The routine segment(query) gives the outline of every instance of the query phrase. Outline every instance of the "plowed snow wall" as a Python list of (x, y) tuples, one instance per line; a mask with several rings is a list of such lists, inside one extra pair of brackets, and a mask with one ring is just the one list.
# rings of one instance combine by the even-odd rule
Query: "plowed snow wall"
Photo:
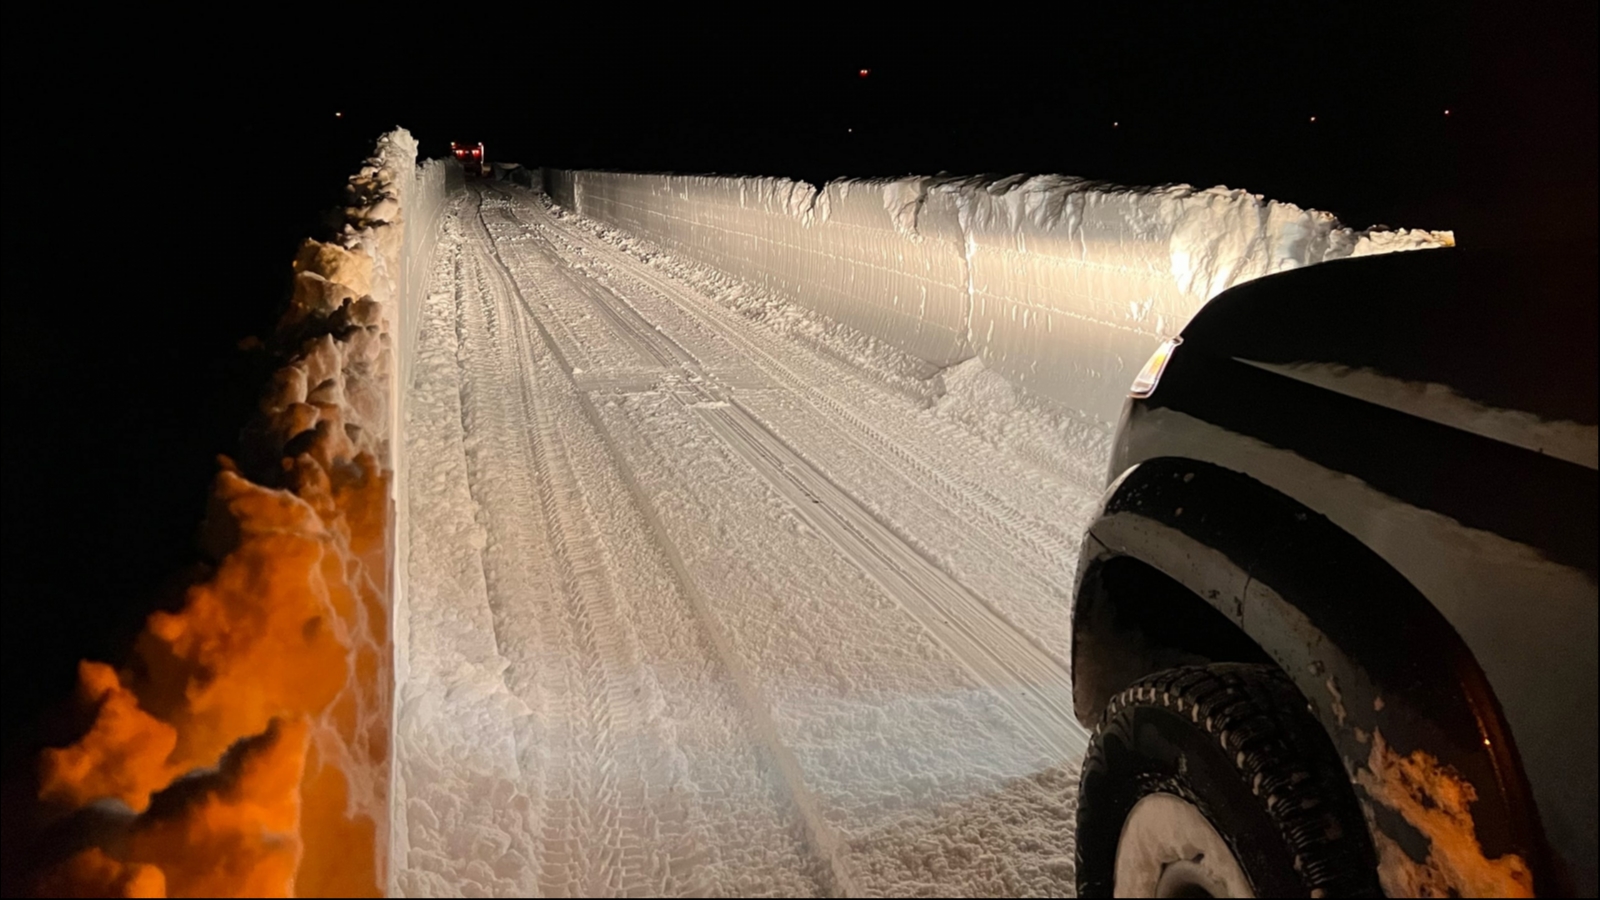
[(967, 289), (960, 230), (953, 214), (920, 230), (897, 230), (885, 209), (886, 198), (897, 196), (901, 183), (835, 181), (819, 191), (810, 184), (782, 179), (650, 175), (576, 172), (559, 174), (552, 196), (584, 215), (654, 240), (670, 251), (728, 273), (835, 318), (863, 332), (888, 339), (914, 355), (943, 366), (973, 355), (965, 336)]
[[(394, 684), (406, 684), (409, 678), (409, 606), (407, 588), (409, 533), (409, 471), (405, 450), (405, 430), (422, 306), (428, 290), (442, 222), (451, 194), (464, 188), (464, 172), (455, 160), (429, 160), (416, 166), (409, 186), (403, 188), (400, 215), (403, 226), (403, 244), (393, 326), (396, 335), (394, 379), (391, 389), (391, 462), (393, 469), (390, 544), (394, 569), (391, 574), (391, 632)], [(393, 757), (396, 743), (391, 742), (389, 775), (390, 825), (386, 859), (400, 862), (387, 868), (389, 895), (399, 895), (392, 880), (402, 870), (411, 851), (404, 814), (404, 784), (398, 779)], [(392, 696), (397, 707), (404, 699), (397, 689)], [(391, 723), (401, 721), (396, 707)]]
[(293, 259), (293, 293), (268, 345), (280, 359), (234, 458), (221, 458), (200, 540), (209, 574), (186, 587), (181, 606), (152, 613), (125, 667), (86, 662), (79, 668), (83, 697), (93, 700), (93, 723), (71, 746), (47, 748), (40, 756), (40, 799), (62, 816), (114, 799), (127, 814), (103, 819), (92, 846), (77, 847), (69, 858), (50, 861), (46, 894), (92, 896), (373, 896), (385, 889), (391, 848), (393, 677), (391, 622), (403, 622), (403, 506), (396, 510), (396, 476), (404, 473), (397, 359), (413, 341), (419, 287), (427, 274), (450, 170), (415, 164), (416, 143), (399, 128), (379, 138), (373, 154), (347, 182), (343, 227), (330, 241), (305, 240)]
[(403, 190), (402, 213), (405, 224), (403, 254), (403, 273), (398, 310), (401, 345), (398, 350), (400, 360), (398, 385), (403, 395), (410, 381), (417, 329), (416, 324), (422, 297), (427, 288), (443, 210), (449, 193), (464, 187), (464, 176), (460, 166), (452, 160), (428, 160), (416, 166), (412, 183)]
[[(396, 337), (394, 378), (390, 388), (392, 418), (390, 446), (395, 477), (394, 569), (392, 605), (395, 609), (395, 627), (404, 628), (405, 617), (399, 614), (405, 606), (404, 579), (408, 541), (405, 532), (408, 469), (405, 464), (404, 432), (422, 303), (427, 291), (442, 222), (450, 194), (464, 188), (464, 172), (455, 160), (428, 160), (416, 165), (409, 183), (402, 183), (400, 209), (403, 236), (399, 266), (402, 273), (395, 290), (391, 326)], [(402, 653), (408, 642), (397, 639), (395, 663), (397, 678), (403, 681), (407, 665)], [(414, 141), (408, 144), (414, 160)]]
[(557, 204), (575, 210), (577, 206), (575, 190), (576, 173), (571, 170), (544, 168), (540, 172), (545, 193)]
[(969, 179), (838, 180), (821, 189), (791, 180), (545, 170), (544, 185), (554, 202), (814, 309), (938, 366), (979, 356), (989, 368), (1103, 426), (1114, 425), (1131, 379), (1163, 338), (1177, 334), (1205, 302), (1228, 287), (1267, 274), (1343, 257), (1449, 244), (1450, 234), (1413, 231), (1359, 233), (1340, 225), (1332, 215), (1225, 188), (1199, 190), (1185, 185), (1137, 190), (1059, 176)]

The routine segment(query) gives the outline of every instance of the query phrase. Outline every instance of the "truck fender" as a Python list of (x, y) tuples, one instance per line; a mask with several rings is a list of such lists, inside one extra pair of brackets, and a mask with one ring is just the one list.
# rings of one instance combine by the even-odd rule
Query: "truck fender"
[[(1191, 459), (1162, 456), (1131, 467), (1113, 482), (1087, 535), (1074, 612), (1073, 678), (1094, 668), (1096, 630), (1106, 618), (1095, 614), (1097, 573), (1118, 556), (1136, 558), (1181, 584), (1239, 628), (1294, 681), (1334, 743), (1372, 825), (1386, 888), (1442, 886), (1462, 893), (1553, 885), (1548, 853), (1515, 747), (1486, 678), (1462, 639), (1424, 596), (1372, 550), (1313, 510), (1243, 474)], [(1077, 697), (1081, 718), (1092, 697)]]

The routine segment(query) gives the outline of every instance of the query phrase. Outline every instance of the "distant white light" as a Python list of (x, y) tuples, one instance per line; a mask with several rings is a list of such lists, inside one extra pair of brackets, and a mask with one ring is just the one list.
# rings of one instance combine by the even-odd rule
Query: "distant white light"
[(338, 117), (342, 117), (343, 114), (342, 111), (336, 111), (335, 116)]
[(1446, 117), (1451, 115), (1451, 110), (1447, 108), (1448, 109), (1444, 109), (1443, 113)]
[(1116, 128), (1120, 126), (1120, 122), (1115, 120), (1112, 124), (1113, 128)]

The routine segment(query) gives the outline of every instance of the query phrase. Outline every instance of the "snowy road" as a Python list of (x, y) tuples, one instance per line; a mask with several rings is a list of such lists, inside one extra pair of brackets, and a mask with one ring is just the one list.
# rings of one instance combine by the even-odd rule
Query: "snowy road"
[(1066, 663), (1070, 590), (1082, 525), (1100, 487), (1100, 438), (1028, 405), (973, 361), (943, 372), (573, 216), (553, 214), (541, 195), (502, 185), (469, 188), (447, 220), (421, 325), (407, 427), (409, 558), (397, 755), (397, 886), (408, 895), (1070, 894), (1074, 767), (1087, 737), (1073, 719)]

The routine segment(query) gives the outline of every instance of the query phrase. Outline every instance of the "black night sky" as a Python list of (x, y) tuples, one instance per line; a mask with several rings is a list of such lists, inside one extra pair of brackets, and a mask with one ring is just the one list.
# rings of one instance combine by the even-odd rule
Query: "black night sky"
[[(199, 26), (146, 17), (85, 26), (53, 20), (63, 9), (10, 13), (5, 39), (4, 581), (5, 769), (13, 776), (42, 741), (71, 739), (47, 713), (70, 694), (78, 657), (120, 660), (146, 614), (177, 597), (218, 453), (232, 452), (268, 366), (235, 345), (269, 328), (286, 294), (295, 245), (317, 232), (376, 135), (397, 123), (413, 130), (427, 155), (441, 155), (451, 139), (485, 141), (490, 158), (563, 167), (782, 175), (817, 181), (848, 175), (1063, 173), (1126, 183), (1222, 184), (1337, 213), (1347, 224), (1455, 228), (1461, 241), (1504, 244), (1566, 235), (1594, 247), (1596, 214), (1595, 4), (1539, 5), (1543, 19), (1453, 4), (1395, 4), (1151, 5), (1113, 16), (1031, 19), (978, 4), (967, 21), (838, 24), (810, 8), (785, 21), (704, 24), (716, 37), (687, 38), (697, 21), (652, 26), (618, 21), (615, 8), (564, 21), (541, 8), (444, 8), (393, 50), (363, 22), (342, 23), (301, 9), (303, 21)], [(838, 30), (856, 35), (855, 46), (829, 44)]]

